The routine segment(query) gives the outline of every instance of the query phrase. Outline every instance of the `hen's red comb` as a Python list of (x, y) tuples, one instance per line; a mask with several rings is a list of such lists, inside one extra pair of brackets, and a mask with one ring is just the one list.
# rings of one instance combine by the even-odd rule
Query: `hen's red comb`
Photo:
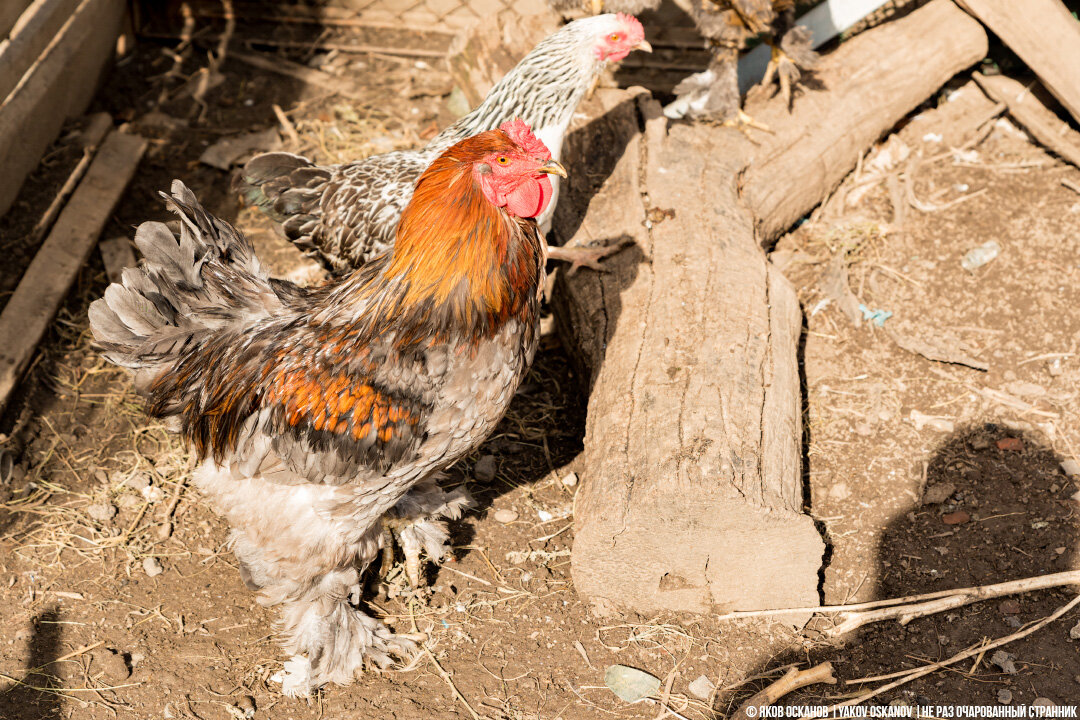
[(618, 13), (616, 17), (621, 23), (625, 24), (628, 35), (631, 39), (639, 42), (644, 39), (644, 30), (642, 24), (635, 16), (624, 13)]
[(546, 159), (551, 159), (551, 152), (542, 141), (533, 134), (530, 127), (524, 120), (518, 118), (503, 123), (500, 127), (511, 139), (520, 146), (531, 156)]

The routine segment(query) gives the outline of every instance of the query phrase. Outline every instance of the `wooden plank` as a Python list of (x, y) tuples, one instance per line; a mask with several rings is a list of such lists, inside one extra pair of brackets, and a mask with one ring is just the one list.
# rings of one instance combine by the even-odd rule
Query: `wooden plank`
[(948, 0), (936, 0), (913, 14), (867, 32), (825, 57), (816, 75), (828, 91), (805, 90), (790, 114), (779, 97), (748, 108), (774, 130), (756, 135), (757, 146), (732, 129), (680, 123), (666, 127), (651, 101), (635, 109), (630, 92), (599, 91), (602, 108), (584, 108), (595, 119), (569, 136), (564, 157), (571, 176), (555, 213), (555, 237), (574, 245), (631, 237), (635, 245), (604, 261), (609, 273), (560, 274), (553, 300), (561, 335), (591, 387), (577, 498), (572, 566), (575, 586), (585, 597), (646, 613), (661, 609), (699, 611), (793, 607), (816, 603), (823, 542), (802, 507), (800, 390), (796, 351), (802, 319), (793, 288), (767, 261), (758, 244), (782, 232), (829, 193), (870, 145), (957, 72), (984, 57), (988, 40), (982, 26)]
[(7, 98), (11, 92), (70, 17), (77, 4), (77, 0), (35, 0), (19, 19), (13, 28), (10, 37), (0, 42), (0, 101)]
[(989, 45), (983, 27), (949, 0), (936, 0), (905, 17), (885, 24), (843, 43), (837, 50), (824, 56), (815, 74), (828, 90), (824, 92), (804, 92), (796, 97), (791, 113), (782, 104), (769, 101), (749, 102), (745, 111), (774, 130), (769, 134), (758, 133), (754, 139), (760, 143), (742, 181), (742, 195), (753, 210), (761, 242), (768, 246), (839, 184), (858, 160), (859, 155), (953, 76), (984, 58)]
[(30, 0), (5, 0), (0, 6), (0, 38), (6, 38), (9, 34), (12, 28), (18, 21), (21, 15), (30, 4)]
[(5, 170), (0, 176), (0, 215), (6, 212), (16, 196), (24, 178), (37, 164), (43, 152), (57, 136), (65, 119), (81, 114), (89, 104), (115, 48), (124, 9), (124, 0), (81, 0), (77, 8), (12, 93), (0, 105), (0, 166)]
[(957, 2), (987, 26), (1035, 72), (1046, 87), (1076, 119), (1080, 122), (1080, 24), (1060, 0), (957, 0)]
[(993, 100), (1007, 104), (1009, 114), (1041, 144), (1063, 159), (1080, 169), (1080, 135), (1048, 108), (1024, 84), (1005, 76), (984, 76), (980, 73), (974, 73), (974, 79), (978, 84)]
[(104, 226), (134, 173), (146, 147), (146, 141), (138, 136), (114, 132), (106, 138), (92, 164), (0, 315), (0, 413), (5, 406), (75, 278), (93, 249)]

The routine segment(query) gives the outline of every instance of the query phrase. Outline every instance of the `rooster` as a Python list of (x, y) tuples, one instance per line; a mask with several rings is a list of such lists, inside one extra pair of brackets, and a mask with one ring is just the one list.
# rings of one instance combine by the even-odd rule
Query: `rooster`
[(538, 307), (544, 276), (545, 248), (534, 220), (553, 200), (550, 176), (566, 174), (524, 122), (517, 120), (458, 142), (439, 155), (423, 173), (398, 225), (394, 247), (347, 277), (312, 290), (267, 277), (247, 240), (227, 223), (206, 213), (190, 190), (177, 180), (166, 202), (181, 220), (178, 236), (157, 221), (140, 225), (135, 240), (145, 259), (90, 306), (89, 317), (99, 350), (110, 362), (135, 370), (135, 389), (147, 397), (151, 416), (168, 419), (201, 458), (193, 481), (231, 524), (230, 540), (244, 579), (264, 604), (279, 606), (283, 645), (294, 657), (285, 664), (283, 691), (300, 696), (328, 682), (349, 683), (368, 661), (382, 667), (413, 652), (415, 644), (358, 608), (362, 575), (380, 550), (383, 515), (420, 516), (412, 539), (438, 554), (447, 537), (430, 518), (460, 509), (460, 498), (437, 487), (436, 475), (481, 444), (504, 414), (533, 357), (538, 341)]
[[(392, 152), (334, 166), (319, 166), (298, 155), (278, 152), (260, 155), (247, 162), (237, 179), (236, 188), (246, 203), (257, 206), (281, 224), (286, 237), (333, 272), (348, 272), (388, 249), (394, 242), (396, 227), (424, 169), (448, 147), (466, 137), (494, 128), (518, 116), (526, 121), (558, 160), (573, 112), (608, 63), (622, 60), (634, 49), (651, 51), (640, 22), (632, 16), (608, 14), (573, 21), (542, 41), (494, 87), (479, 106), (439, 134), (424, 149)], [(619, 248), (549, 248), (549, 257), (599, 269), (599, 260)], [(545, 234), (559, 193), (556, 180), (550, 204), (536, 220)]]

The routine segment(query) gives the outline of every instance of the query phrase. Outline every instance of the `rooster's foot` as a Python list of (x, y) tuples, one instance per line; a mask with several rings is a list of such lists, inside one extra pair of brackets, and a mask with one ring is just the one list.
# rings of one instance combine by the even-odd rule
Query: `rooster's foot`
[(754, 141), (754, 139), (750, 132), (751, 128), (770, 133), (773, 132), (768, 126), (758, 121), (746, 113), (740, 108), (736, 112), (735, 116), (723, 121), (722, 126), (735, 128), (745, 135), (749, 140)]
[(571, 263), (569, 274), (574, 274), (580, 267), (586, 267), (598, 272), (606, 272), (607, 270), (600, 261), (618, 252), (634, 242), (630, 239), (624, 239), (605, 246), (593, 247), (580, 247), (548, 246), (548, 258)]

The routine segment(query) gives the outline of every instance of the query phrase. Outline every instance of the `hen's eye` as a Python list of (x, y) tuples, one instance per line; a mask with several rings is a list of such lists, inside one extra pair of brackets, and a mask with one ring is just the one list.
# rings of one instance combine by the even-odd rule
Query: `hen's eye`
[(510, 161), (507, 157), (503, 156), (501, 156), (497, 158), (497, 160), (498, 164), (503, 165), (508, 165)]
[(620, 35), (617, 33), (613, 33), (609, 36), (609, 40), (612, 42), (616, 42), (620, 39)]

